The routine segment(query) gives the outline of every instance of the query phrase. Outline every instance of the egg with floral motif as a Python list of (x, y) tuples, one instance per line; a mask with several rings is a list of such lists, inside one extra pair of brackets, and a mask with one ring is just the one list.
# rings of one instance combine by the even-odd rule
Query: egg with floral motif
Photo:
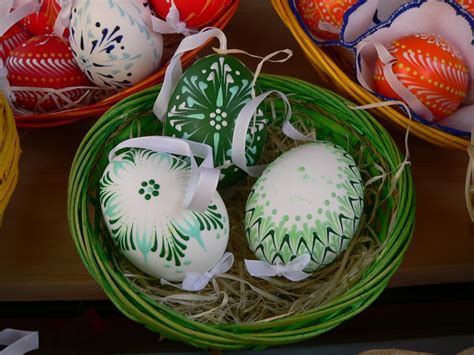
[[(389, 64), (398, 82), (413, 95), (420, 105), (430, 111), (435, 122), (454, 113), (465, 99), (469, 83), (469, 72), (462, 56), (449, 42), (439, 35), (435, 34), (416, 34), (403, 37), (393, 41), (387, 51), (395, 58)], [(384, 69), (384, 65), (379, 57), (376, 63), (374, 77), (374, 81), (377, 92), (388, 98), (399, 99), (403, 97), (393, 80), (387, 79)], [(412, 105), (413, 111), (421, 115), (418, 108)]]
[(311, 32), (319, 39), (326, 40), (338, 40), (343, 22), (344, 15), (350, 7), (356, 3), (356, 0), (291, 0), (296, 2), (296, 6), (303, 20), (306, 24)]
[(175, 282), (183, 281), (187, 273), (193, 272), (202, 274), (213, 268), (222, 257), (228, 244), (229, 228), (229, 220), (225, 205), (217, 191), (207, 209), (202, 212), (190, 210), (184, 207), (183, 203), (190, 180), (191, 173), (189, 160), (175, 155), (142, 149), (130, 149), (115, 157), (106, 168), (100, 181), (99, 195), (102, 212), (111, 237), (119, 250), (137, 268), (152, 276)]
[(146, 2), (130, 0), (112, 0), (104, 1), (82, 0), (73, 0), (70, 23), (70, 39), (72, 51), (78, 64), (87, 77), (99, 87), (110, 88), (118, 88), (129, 87), (142, 80), (157, 70), (160, 64), (163, 50), (163, 40), (161, 35), (152, 31), (151, 26), (151, 10)]
[[(236, 57), (225, 55), (210, 55), (194, 63), (184, 74), (177, 85), (171, 97), (166, 118), (165, 135), (172, 136), (210, 145), (213, 149), (214, 167), (221, 169), (220, 187), (230, 186), (246, 176), (245, 172), (236, 167), (232, 162), (232, 143), (234, 132), (235, 122), (241, 110), (252, 98), (252, 89), (253, 73), (241, 62)], [(256, 164), (263, 150), (266, 137), (266, 127), (267, 121), (262, 110), (258, 109), (254, 119), (247, 131), (246, 158), (247, 165), (251, 166)]]
[(245, 207), (245, 233), (250, 248), (260, 260), (274, 265), (285, 264), (304, 254), (310, 255), (311, 259), (304, 271), (312, 272), (333, 262), (348, 246), (351, 240), (356, 234), (362, 217), (364, 201), (364, 185), (358, 168), (352, 157), (346, 151), (330, 142), (316, 142), (299, 146), (284, 153), (268, 166), (252, 188)]
[[(32, 38), (14, 49), (6, 61), (6, 66), (8, 73), (8, 79), (11, 86), (16, 87), (14, 92), (15, 98), (15, 106), (34, 112), (48, 112), (60, 109), (70, 102), (80, 101), (81, 97), (87, 93), (88, 89), (92, 84), (81, 71), (73, 57), (69, 44), (65, 38), (52, 35), (44, 35)], [(61, 91), (61, 96), (57, 95), (57, 91)]]
[[(187, 0), (174, 0), (175, 5), (180, 14), (180, 21), (184, 22), (189, 27), (201, 27), (215, 20), (230, 4), (232, 0), (195, 0), (191, 1)], [(164, 19), (167, 16), (171, 6), (171, 0), (150, 0), (151, 5), (158, 15)]]
[(11, 51), (28, 40), (30, 36), (27, 31), (22, 28), (22, 27), (18, 25), (14, 25), (2, 36), (0, 38), (0, 59), (4, 60), (10, 55)]

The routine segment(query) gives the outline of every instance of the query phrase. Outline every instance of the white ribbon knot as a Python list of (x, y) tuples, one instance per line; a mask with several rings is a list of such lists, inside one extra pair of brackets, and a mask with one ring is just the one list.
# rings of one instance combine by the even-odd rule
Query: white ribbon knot
[(188, 29), (185, 22), (180, 21), (180, 14), (173, 0), (171, 6), (167, 15), (165, 21), (153, 16), (151, 18), (152, 23), (152, 27), (154, 31), (162, 34), (182, 34), (186, 36), (190, 35), (195, 30)]
[(11, 329), (5, 329), (0, 332), (0, 344), (7, 347), (0, 351), (0, 355), (17, 355), (22, 354), (38, 349), (39, 345), (39, 337), (38, 332), (30, 331), (26, 331)]
[(226, 252), (216, 265), (209, 271), (201, 274), (191, 272), (186, 274), (182, 284), (174, 284), (166, 280), (161, 279), (161, 284), (170, 286), (184, 290), (192, 292), (199, 291), (203, 289), (217, 276), (225, 273), (229, 271), (233, 265), (234, 261), (234, 257), (232, 253)]
[(73, 0), (57, 0), (59, 4), (61, 7), (61, 9), (56, 20), (54, 27), (54, 34), (58, 36), (64, 36), (64, 33), (65, 29), (69, 27), (70, 21), (70, 17), (72, 8)]
[(2, 0), (0, 3), (0, 38), (14, 25), (22, 19), (27, 16), (40, 10), (40, 4), (39, 0)]
[(311, 258), (309, 254), (303, 254), (286, 264), (278, 263), (275, 266), (266, 262), (258, 260), (245, 260), (245, 265), (247, 270), (251, 276), (261, 278), (280, 276), (284, 277), (291, 281), (301, 281), (311, 276), (312, 275), (302, 271), (310, 264)]

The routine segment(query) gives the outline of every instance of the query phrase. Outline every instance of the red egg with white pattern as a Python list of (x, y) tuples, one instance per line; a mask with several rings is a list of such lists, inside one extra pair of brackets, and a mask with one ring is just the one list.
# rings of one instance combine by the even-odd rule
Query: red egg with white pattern
[(61, 8), (57, 0), (42, 0), (41, 5), (39, 11), (28, 16), (23, 19), (23, 24), (28, 31), (33, 35), (36, 36), (53, 33), (55, 23)]
[[(86, 93), (87, 89), (73, 88), (81, 86), (91, 86), (90, 82), (77, 65), (73, 57), (69, 43), (65, 38), (52, 35), (45, 35), (32, 38), (12, 51), (6, 62), (6, 67), (8, 71), (8, 79), (12, 87), (25, 87), (25, 90), (15, 90), (15, 105), (20, 108), (37, 112), (47, 112), (60, 109), (68, 102), (57, 95), (47, 95), (48, 88), (52, 92), (68, 88), (73, 89), (61, 91), (69, 101), (77, 101)], [(28, 88), (41, 88), (46, 90), (35, 91)]]
[(27, 31), (18, 25), (14, 25), (2, 36), (0, 38), (0, 57), (4, 62), (10, 54), (13, 49), (25, 42), (30, 38), (30, 36)]
[(348, 9), (358, 1), (356, 0), (296, 0), (296, 5), (298, 10), (304, 21), (314, 35), (318, 38), (324, 40), (338, 40), (343, 22), (343, 18)]
[[(195, 0), (191, 1), (187, 0), (174, 0), (175, 5), (180, 14), (180, 21), (185, 22), (188, 28), (201, 27), (208, 24), (219, 17), (231, 3), (231, 0)], [(157, 14), (159, 16), (164, 19), (168, 15), (171, 5), (171, 0), (150, 0), (151, 7)]]
[[(465, 61), (459, 52), (441, 36), (434, 34), (416, 34), (406, 36), (393, 41), (388, 49), (389, 53), (396, 59), (392, 64), (385, 64), (391, 67), (396, 79), (418, 102), (418, 106), (426, 108), (433, 116), (433, 122), (449, 116), (457, 110), (466, 97), (469, 81), (469, 73)], [(379, 57), (376, 63), (374, 81), (377, 92), (389, 98), (402, 100), (404, 95), (392, 80), (388, 80), (384, 72), (384, 66)], [(421, 114), (413, 105), (407, 102), (412, 110), (416, 113)]]

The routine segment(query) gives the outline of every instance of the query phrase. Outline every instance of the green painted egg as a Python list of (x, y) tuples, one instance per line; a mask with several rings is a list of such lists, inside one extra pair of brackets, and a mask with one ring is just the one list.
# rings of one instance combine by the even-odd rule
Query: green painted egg
[(268, 166), (251, 190), (246, 206), (245, 215), (245, 227), (247, 240), (251, 248), (259, 259), (271, 264), (286, 264), (302, 254), (310, 254), (311, 260), (305, 271), (311, 272), (332, 262), (345, 250), (357, 231), (363, 210), (364, 190), (360, 173), (352, 157), (340, 147), (328, 142), (317, 142), (299, 146), (283, 154)]
[[(236, 57), (225, 55), (211, 55), (198, 61), (185, 72), (178, 84), (170, 100), (166, 119), (165, 134), (171, 136), (208, 144), (213, 147), (214, 165), (221, 168), (220, 187), (229, 186), (247, 176), (244, 172), (231, 163), (231, 151), (235, 122), (242, 108), (252, 97), (252, 87), (253, 73), (241, 62)], [(263, 150), (266, 137), (266, 121), (263, 111), (259, 109), (247, 132), (246, 160), (249, 167), (256, 164)]]

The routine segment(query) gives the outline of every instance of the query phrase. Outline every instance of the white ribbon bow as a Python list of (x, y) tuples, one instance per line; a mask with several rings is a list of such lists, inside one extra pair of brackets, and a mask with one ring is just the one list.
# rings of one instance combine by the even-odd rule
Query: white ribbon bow
[(241, 169), (251, 176), (256, 177), (260, 175), (266, 166), (264, 165), (252, 166), (248, 166), (246, 160), (246, 142), (247, 132), (254, 116), (262, 102), (271, 94), (275, 94), (281, 98), (285, 104), (286, 112), (285, 120), (282, 129), (283, 133), (291, 139), (305, 141), (310, 141), (313, 139), (300, 133), (291, 123), (292, 111), (291, 105), (286, 95), (276, 90), (273, 90), (262, 94), (251, 100), (242, 108), (235, 122), (235, 126), (233, 134), (231, 157), (233, 164)]
[(167, 15), (165, 21), (161, 19), (154, 16), (151, 17), (153, 31), (163, 34), (182, 34), (186, 36), (190, 35), (195, 30), (188, 29), (186, 23), (180, 21), (180, 14), (174, 2), (175, 1), (171, 1), (171, 6)]
[(8, 346), (1, 351), (0, 350), (0, 355), (17, 355), (22, 354), (38, 349), (39, 345), (39, 339), (38, 332), (17, 330), (13, 329), (5, 329), (0, 332), (0, 345)]
[(211, 27), (201, 30), (200, 32), (183, 39), (177, 49), (173, 57), (168, 65), (162, 87), (154, 105), (153, 111), (157, 118), (164, 122), (170, 98), (180, 79), (183, 73), (181, 62), (181, 58), (182, 54), (200, 47), (212, 38), (217, 38), (220, 43), (220, 49), (227, 49), (227, 39), (224, 33), (220, 29)]
[(263, 261), (257, 260), (245, 260), (245, 266), (250, 275), (254, 277), (264, 278), (278, 276), (282, 276), (292, 281), (300, 281), (312, 276), (302, 271), (310, 264), (311, 259), (309, 254), (304, 254), (297, 257), (293, 260), (285, 265), (280, 263), (273, 265)]
[(73, 0), (57, 0), (59, 4), (61, 7), (61, 9), (55, 22), (54, 29), (53, 31), (55, 35), (60, 36), (64, 36), (64, 33), (65, 29), (69, 27), (70, 22), (70, 18), (73, 2)]
[(15, 24), (25, 17), (40, 10), (40, 4), (39, 0), (2, 0), (0, 3), (0, 38)]
[[(118, 151), (125, 148), (140, 148), (160, 152), (186, 156), (190, 157), (191, 167), (191, 176), (183, 205), (187, 208), (198, 211), (205, 211), (208, 207), (215, 194), (219, 179), (219, 170), (214, 168), (212, 148), (208, 145), (191, 141), (171, 137), (159, 136), (152, 136), (148, 137), (134, 138), (125, 141), (116, 146), (109, 154), (109, 161), (114, 161)], [(199, 167), (194, 157), (197, 156), (204, 159)]]
[(199, 291), (206, 287), (208, 283), (212, 280), (217, 276), (225, 273), (229, 271), (233, 265), (234, 261), (234, 257), (232, 253), (226, 252), (220, 260), (211, 270), (207, 272), (202, 274), (196, 273), (191, 272), (186, 274), (182, 284), (174, 284), (166, 280), (161, 279), (161, 284), (175, 287), (181, 289), (185, 291)]

